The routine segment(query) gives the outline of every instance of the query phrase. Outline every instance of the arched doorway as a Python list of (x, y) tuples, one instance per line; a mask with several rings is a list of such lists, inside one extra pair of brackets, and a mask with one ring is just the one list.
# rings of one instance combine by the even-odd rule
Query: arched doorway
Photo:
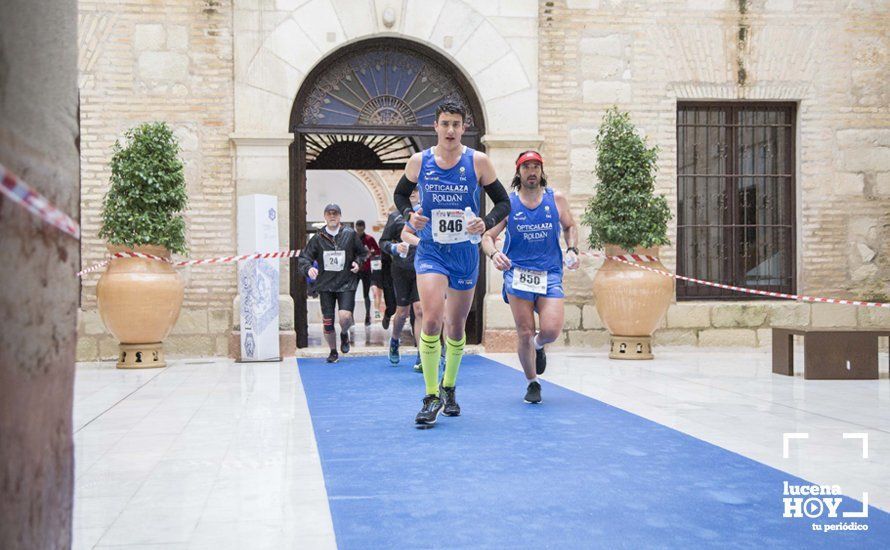
[[(321, 61), (306, 77), (293, 104), (289, 127), (295, 138), (289, 149), (290, 177), (290, 247), (301, 249), (307, 241), (306, 170), (402, 170), (412, 154), (435, 144), (436, 137), (432, 127), (437, 105), (447, 98), (458, 101), (467, 107), (468, 113), (464, 144), (482, 150), (480, 138), (485, 133), (481, 106), (471, 85), (459, 70), (433, 49), (407, 40), (392, 38), (378, 38), (352, 44), (338, 50)], [(308, 330), (305, 280), (297, 273), (296, 260), (292, 260), (290, 288), (294, 300), (297, 347), (308, 346)], [(475, 344), (481, 343), (483, 332), (483, 301), (486, 283), (484, 264), (480, 269), (479, 282), (467, 325), (467, 342)], [(483, 193), (482, 208), (486, 207)]]

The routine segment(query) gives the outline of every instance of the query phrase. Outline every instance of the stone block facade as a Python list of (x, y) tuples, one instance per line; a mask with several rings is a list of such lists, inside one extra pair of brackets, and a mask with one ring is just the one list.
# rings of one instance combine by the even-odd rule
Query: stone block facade
[[(568, 1), (543, 2), (540, 25), (540, 122), (549, 174), (556, 186), (570, 193), (572, 205), (580, 211), (595, 189), (593, 139), (604, 111), (613, 104), (630, 113), (643, 134), (660, 147), (657, 187), (675, 207), (677, 183), (676, 102), (683, 100), (713, 100), (794, 101), (798, 103), (797, 191), (798, 289), (801, 293), (845, 297), (890, 295), (890, 224), (890, 196), (885, 192), (890, 164), (888, 90), (890, 86), (890, 43), (884, 30), (890, 22), (890, 9), (877, 3), (812, 2), (801, 0), (778, 2), (683, 1), (653, 2)], [(675, 250), (661, 250), (668, 266), (674, 268)], [(677, 237), (672, 223), (671, 238)]]
[[(439, 52), (470, 80), (483, 108), (487, 132), (483, 140), (503, 182), (510, 179), (518, 150), (541, 147), (550, 184), (567, 194), (575, 216), (579, 218), (595, 188), (593, 141), (605, 110), (616, 103), (660, 149), (656, 186), (677, 212), (677, 101), (784, 101), (797, 103), (795, 167), (797, 291), (810, 295), (886, 299), (890, 294), (890, 106), (890, 10), (886, 3), (800, 0), (735, 1), (667, 0), (661, 3), (639, 0), (423, 0), (202, 1), (172, 0), (151, 4), (86, 0), (80, 2), (80, 51), (83, 265), (90, 265), (104, 257), (104, 244), (97, 238), (99, 205), (107, 187), (111, 146), (126, 128), (148, 119), (167, 119), (181, 138), (189, 188), (188, 239), (192, 258), (234, 254), (237, 195), (266, 192), (279, 196), (281, 247), (289, 247), (289, 120), (296, 95), (309, 72), (340, 47), (365, 39), (388, 36), (419, 42)], [(655, 344), (761, 346), (768, 342), (769, 325), (870, 326), (890, 323), (883, 311), (770, 301), (721, 302), (685, 301), (673, 304), (655, 338)], [(188, 343), (173, 346), (195, 354), (224, 354), (234, 325), (235, 267), (189, 268), (183, 318), (171, 338)], [(606, 345), (605, 333), (590, 292), (599, 262), (586, 259), (580, 271), (566, 275), (566, 328), (561, 342), (569, 346)], [(489, 267), (485, 314), (490, 348), (509, 347), (513, 322), (499, 295), (501, 276)], [(79, 359), (96, 358), (111, 347), (95, 323), (95, 274), (83, 280)], [(367, 176), (388, 193), (395, 183), (391, 173)], [(668, 269), (676, 268), (676, 250), (670, 245), (659, 253)], [(287, 266), (283, 263), (280, 294), (289, 293)], [(668, 236), (676, 243), (675, 221)]]

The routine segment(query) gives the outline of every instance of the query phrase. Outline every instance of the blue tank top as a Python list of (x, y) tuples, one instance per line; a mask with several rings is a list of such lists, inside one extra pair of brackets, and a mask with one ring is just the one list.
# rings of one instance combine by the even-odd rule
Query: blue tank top
[(524, 205), (516, 192), (510, 194), (511, 211), (506, 227), (507, 229), (503, 253), (510, 259), (513, 266), (539, 271), (562, 272), (563, 256), (559, 241), (561, 230), (558, 211), (553, 190), (545, 187), (541, 203), (536, 208), (529, 208)]
[[(460, 159), (455, 166), (447, 170), (443, 169), (436, 163), (433, 147), (423, 151), (421, 168), (418, 180), (419, 197), (424, 216), (432, 219), (418, 235), (422, 242), (434, 242), (433, 235), (434, 211), (438, 209), (459, 211), (463, 212), (468, 205), (475, 214), (479, 216), (480, 193), (481, 187), (475, 172), (473, 159), (475, 150), (465, 146)], [(442, 218), (435, 221), (442, 224), (441, 231), (454, 230), (454, 225), (448, 227), (449, 223), (455, 220)], [(454, 244), (461, 246), (477, 246), (467, 241)]]

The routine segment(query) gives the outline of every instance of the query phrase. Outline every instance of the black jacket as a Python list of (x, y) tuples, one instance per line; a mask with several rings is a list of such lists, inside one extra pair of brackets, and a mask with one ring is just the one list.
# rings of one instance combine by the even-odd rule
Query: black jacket
[(396, 212), (392, 212), (389, 216), (380, 238), (380, 246), (383, 252), (392, 258), (392, 266), (403, 270), (414, 271), (414, 259), (416, 250), (416, 246), (409, 246), (409, 251), (406, 258), (402, 258), (398, 253), (392, 250), (392, 245), (401, 242), (401, 232), (405, 225), (405, 221), (402, 215)]
[[(351, 273), (352, 262), (357, 262), (360, 266), (369, 253), (354, 230), (346, 226), (342, 226), (336, 237), (331, 237), (323, 226), (309, 241), (298, 257), (298, 264), (300, 272), (303, 276), (308, 276), (308, 271), (313, 266), (313, 262), (317, 262), (319, 273), (315, 283), (316, 290), (320, 292), (333, 292), (354, 291), (358, 285), (358, 274)], [(324, 271), (324, 252), (340, 250), (345, 251), (345, 265), (343, 271)]]

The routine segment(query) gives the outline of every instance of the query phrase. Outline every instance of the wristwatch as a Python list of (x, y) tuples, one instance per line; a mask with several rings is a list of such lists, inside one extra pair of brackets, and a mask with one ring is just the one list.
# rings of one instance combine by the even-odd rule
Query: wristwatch
[(566, 248), (566, 252), (573, 252), (577, 255), (579, 255), (580, 254), (578, 248), (574, 246)]

